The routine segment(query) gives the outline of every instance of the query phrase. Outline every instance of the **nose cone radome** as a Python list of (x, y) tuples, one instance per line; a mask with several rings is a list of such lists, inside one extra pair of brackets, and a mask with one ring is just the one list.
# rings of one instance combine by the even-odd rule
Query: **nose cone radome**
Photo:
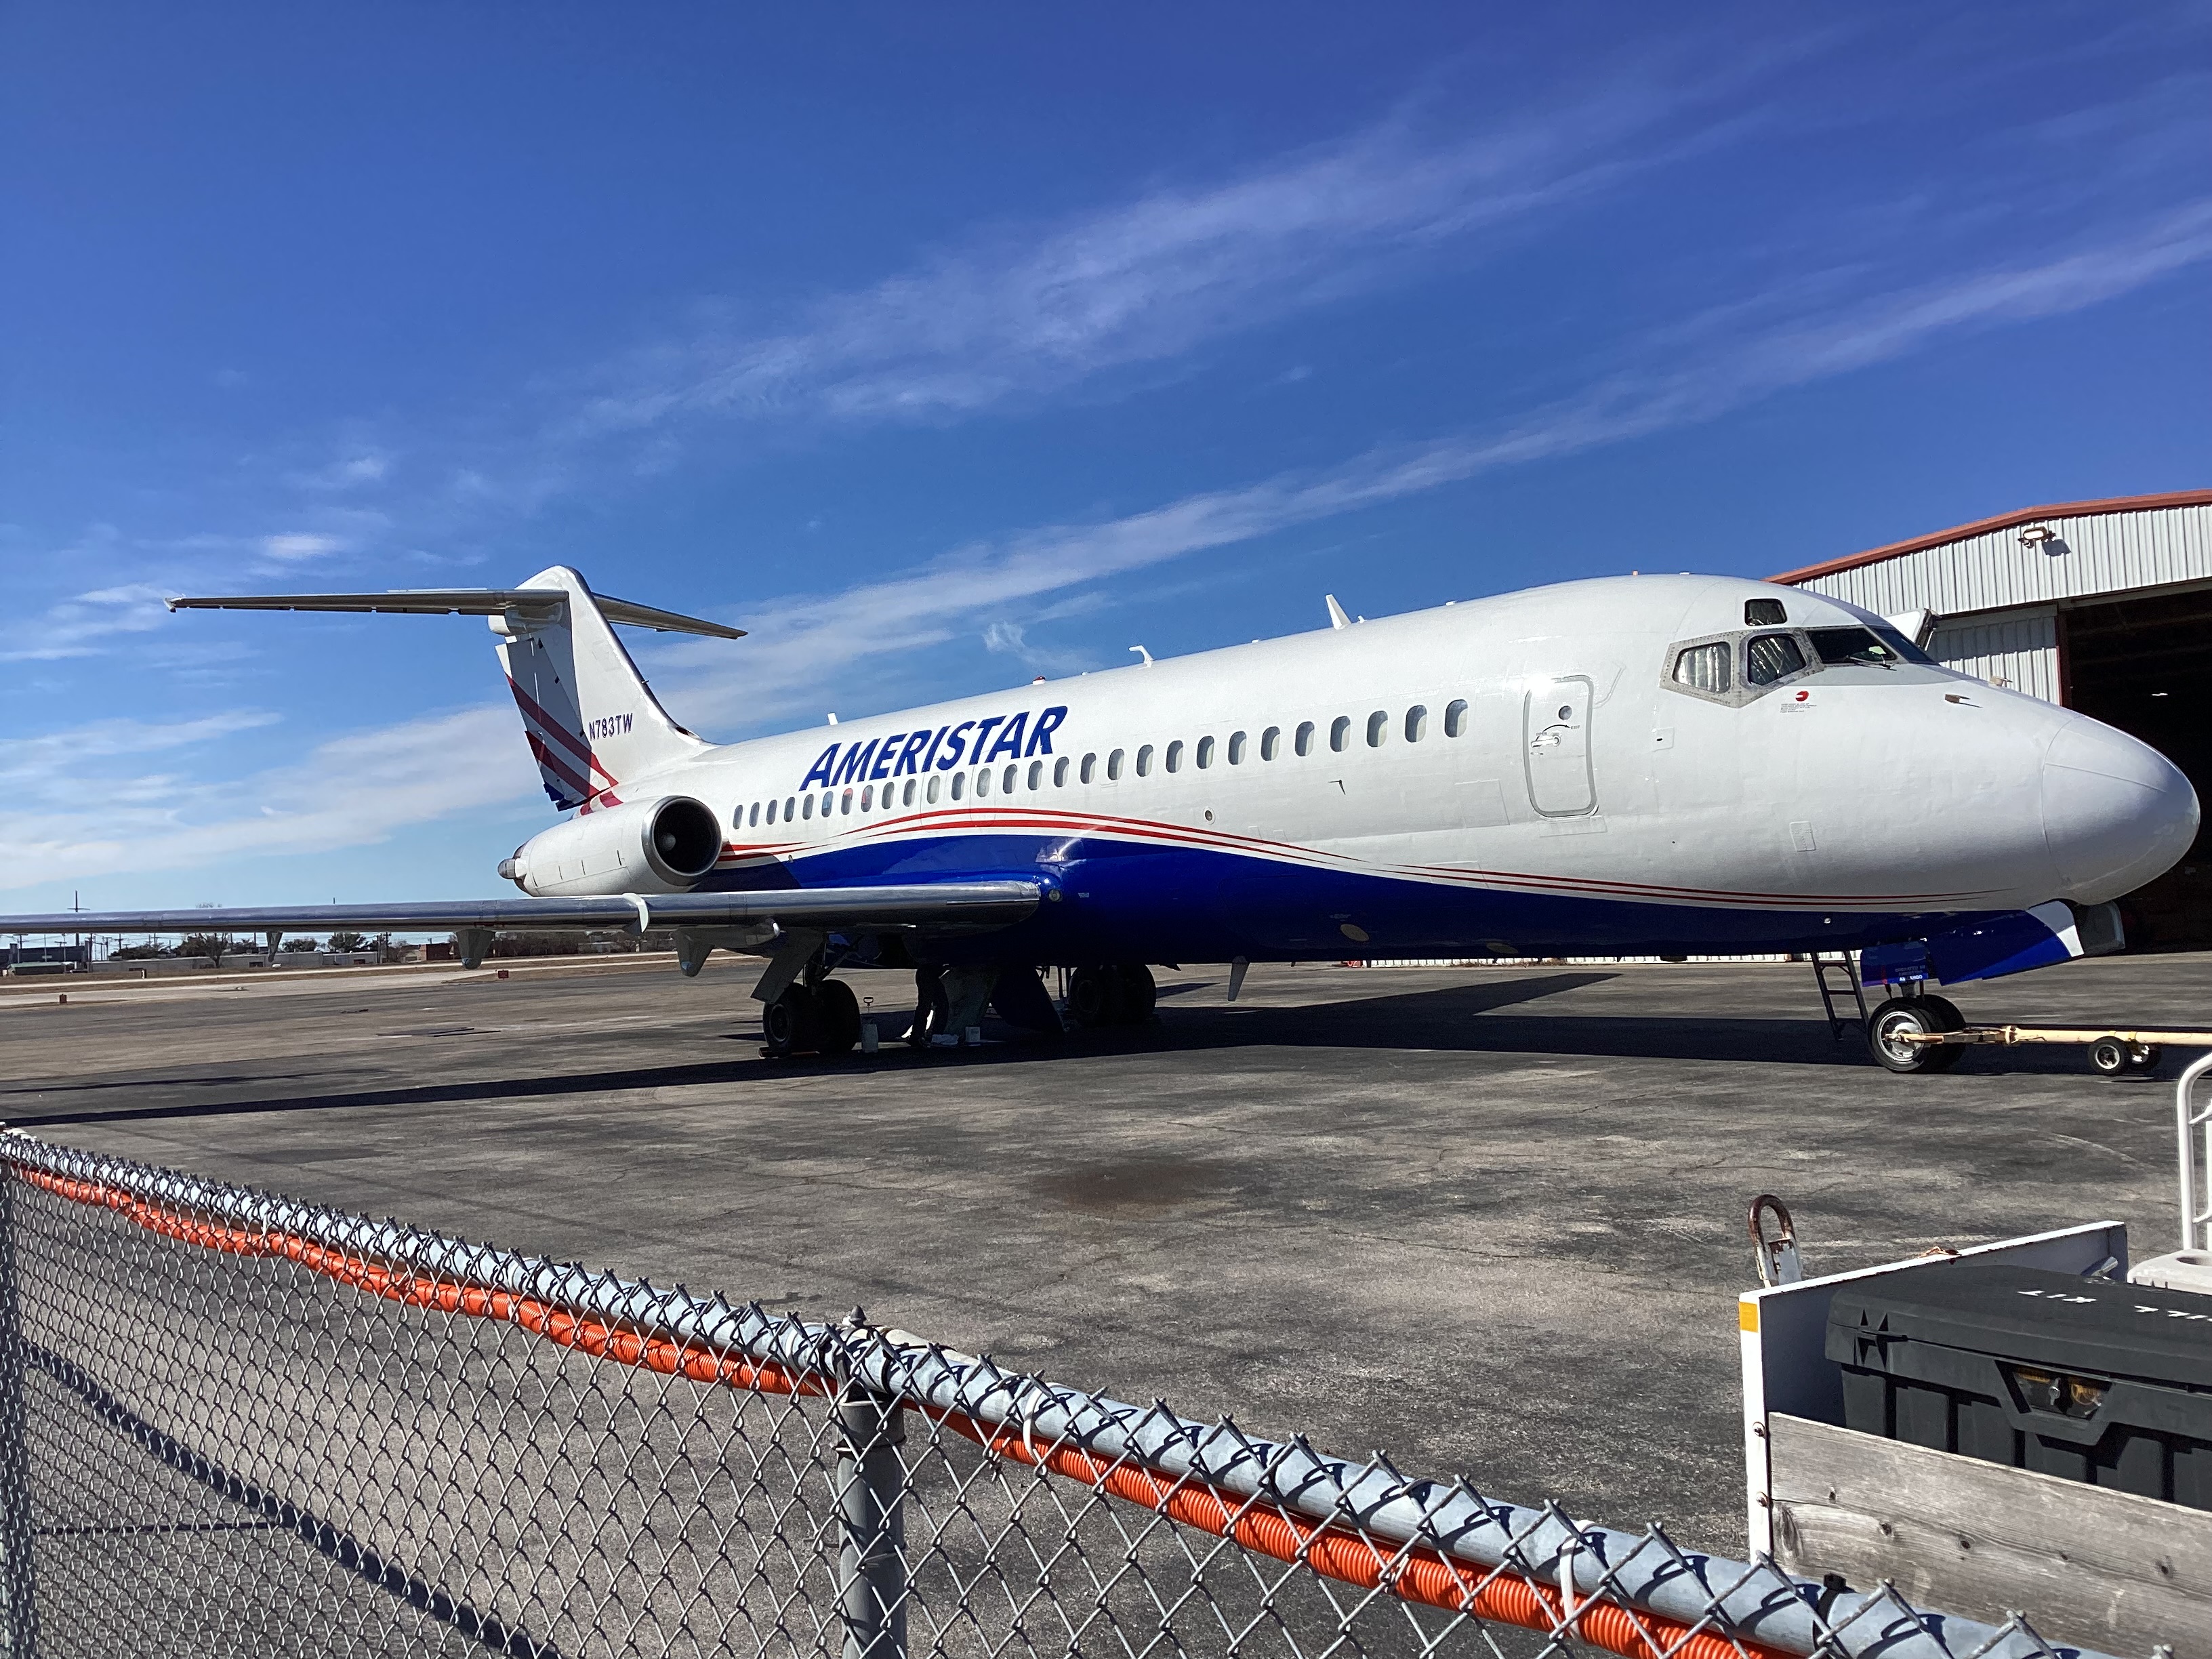
[(2187, 778), (2160, 753), (2130, 736), (2086, 717), (2075, 716), (2063, 727), (2046, 753), (2041, 773), (2041, 801), (2046, 844), (2069, 897), (2093, 903), (2117, 897), (2155, 878), (2178, 861), (2193, 842), (2199, 823), (2199, 803)]

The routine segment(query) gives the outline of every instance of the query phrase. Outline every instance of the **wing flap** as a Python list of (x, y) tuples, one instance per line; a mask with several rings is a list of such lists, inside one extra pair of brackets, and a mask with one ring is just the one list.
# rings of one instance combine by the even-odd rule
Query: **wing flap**
[(1033, 913), (1041, 900), (1042, 884), (1024, 878), (744, 892), (277, 907), (216, 908), (120, 913), (70, 912), (0, 917), (0, 935), (313, 932), (338, 930), (410, 932), (458, 931), (465, 928), (642, 931), (644, 927), (726, 927), (769, 925), (837, 931), (911, 927), (945, 932), (988, 931), (1013, 925)]

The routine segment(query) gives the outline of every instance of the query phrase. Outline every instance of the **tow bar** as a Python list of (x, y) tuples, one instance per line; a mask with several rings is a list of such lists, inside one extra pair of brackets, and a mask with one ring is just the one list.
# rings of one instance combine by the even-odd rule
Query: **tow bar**
[(2066, 1044), (2087, 1046), (2091, 1067), (2106, 1077), (2117, 1077), (2131, 1071), (2147, 1073), (2157, 1067), (2166, 1046), (2212, 1048), (2212, 1032), (2197, 1031), (2089, 1029), (2008, 1025), (1967, 1025), (1960, 1030), (1935, 1032), (1895, 1032), (1889, 1040), (1917, 1045), (1990, 1045)]

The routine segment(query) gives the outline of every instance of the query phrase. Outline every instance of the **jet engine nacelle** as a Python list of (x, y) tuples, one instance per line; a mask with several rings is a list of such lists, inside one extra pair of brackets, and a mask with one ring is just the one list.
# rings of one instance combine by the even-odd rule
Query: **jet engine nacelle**
[(713, 810), (695, 798), (672, 795), (585, 813), (533, 837), (500, 865), (500, 873), (534, 896), (572, 896), (689, 891), (714, 870), (723, 848), (722, 826)]

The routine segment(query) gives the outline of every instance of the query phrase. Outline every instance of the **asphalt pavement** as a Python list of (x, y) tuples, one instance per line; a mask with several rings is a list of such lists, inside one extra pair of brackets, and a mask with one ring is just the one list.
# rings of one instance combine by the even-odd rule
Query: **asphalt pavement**
[[(1662, 1518), (1686, 1543), (1742, 1548), (1735, 1295), (1753, 1281), (1743, 1212), (1761, 1191), (1789, 1201), (1815, 1273), (2108, 1217), (2130, 1223), (2138, 1255), (2173, 1248), (2172, 1055), (2159, 1079), (2100, 1079), (2078, 1049), (1973, 1051), (1948, 1075), (1894, 1077), (1873, 1066), (1856, 1037), (1832, 1041), (1805, 965), (1596, 965), (1455, 969), (1255, 968), (1232, 1006), (1224, 970), (1163, 971), (1158, 1023), (1137, 1030), (988, 1042), (981, 1050), (779, 1062), (761, 1058), (752, 964), (720, 957), (695, 981), (643, 961), (495, 976), (440, 969), (104, 988), (9, 981), (0, 1003), (0, 1118), (38, 1135), (827, 1319), (863, 1304), (872, 1318), (1062, 1381), (1359, 1455), (1380, 1447), (1407, 1472), (1470, 1475), (1496, 1494), (1625, 1528)], [(2212, 957), (2095, 960), (1956, 992), (1969, 1018), (2099, 1025), (2204, 1023)], [(912, 995), (902, 975), (857, 974), (854, 988), (895, 1030)]]

